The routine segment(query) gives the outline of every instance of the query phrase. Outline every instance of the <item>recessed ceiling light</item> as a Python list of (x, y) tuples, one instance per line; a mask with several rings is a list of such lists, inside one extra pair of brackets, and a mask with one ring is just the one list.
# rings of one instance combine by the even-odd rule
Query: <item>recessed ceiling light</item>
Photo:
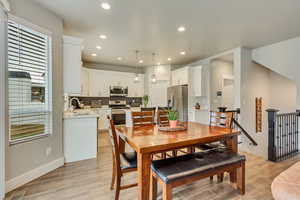
[(139, 63), (144, 63), (144, 61), (143, 60), (139, 60)]
[(120, 61), (124, 59), (121, 57), (116, 58)]
[(183, 32), (187, 29), (183, 26), (180, 26), (180, 28), (179, 26), (177, 30), (180, 32)]
[(185, 55), (186, 53), (187, 52), (183, 51), (179, 53), (182, 55)]
[(105, 2), (101, 4), (101, 7), (106, 10), (109, 10), (111, 7), (109, 3)]
[(100, 35), (99, 37), (102, 39), (107, 39), (107, 36), (105, 35)]
[(173, 59), (169, 58), (166, 60), (170, 61)]
[(100, 50), (103, 48), (100, 46), (96, 46), (97, 49)]
[(95, 53), (91, 54), (91, 56), (96, 57), (97, 55), (98, 54)]

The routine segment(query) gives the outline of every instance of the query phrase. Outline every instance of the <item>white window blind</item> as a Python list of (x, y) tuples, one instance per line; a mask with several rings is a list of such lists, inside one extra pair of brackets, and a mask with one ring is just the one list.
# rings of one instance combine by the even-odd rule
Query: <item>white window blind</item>
[(9, 124), (10, 142), (18, 142), (28, 140), (47, 135), (52, 134), (51, 111), (51, 104), (49, 92), (49, 86), (50, 50), (50, 37), (44, 34), (26, 27), (11, 20), (9, 20), (8, 25), (8, 97), (9, 119)]

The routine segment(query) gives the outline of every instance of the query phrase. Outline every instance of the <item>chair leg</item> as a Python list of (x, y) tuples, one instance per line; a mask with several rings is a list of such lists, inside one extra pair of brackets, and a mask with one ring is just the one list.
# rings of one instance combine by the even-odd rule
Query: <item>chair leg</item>
[(218, 183), (224, 182), (223, 181), (224, 177), (224, 173), (221, 173), (217, 175)]
[(113, 162), (112, 175), (111, 185), (110, 189), (113, 190), (114, 188), (115, 182), (116, 172), (115, 161), (113, 158)]
[(163, 183), (163, 200), (172, 200), (172, 187), (168, 184)]
[(245, 193), (245, 162), (242, 162), (241, 167), (237, 169), (237, 189), (239, 190), (240, 194), (244, 195)]
[(115, 196), (115, 200), (119, 200), (120, 191), (121, 187), (121, 175), (117, 175), (116, 187)]
[(173, 150), (172, 152), (172, 156), (175, 157), (177, 156), (178, 152), (177, 150)]
[(161, 153), (161, 155), (162, 159), (166, 159), (167, 155), (167, 154), (168, 153), (165, 152)]
[(157, 180), (155, 176), (151, 175), (151, 182), (150, 187), (151, 185), (150, 196), (150, 200), (156, 200), (157, 198)]

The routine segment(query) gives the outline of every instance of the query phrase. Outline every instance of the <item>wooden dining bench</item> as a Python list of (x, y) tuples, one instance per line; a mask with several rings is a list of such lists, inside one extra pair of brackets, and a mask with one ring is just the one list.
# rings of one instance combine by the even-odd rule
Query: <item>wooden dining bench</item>
[[(245, 156), (240, 155), (236, 153), (228, 151), (217, 151), (203, 152), (199, 152), (191, 154), (170, 158), (162, 160), (153, 161), (151, 168), (152, 168), (152, 173), (151, 184), (152, 188), (151, 193), (151, 199), (156, 199), (157, 193), (157, 182), (161, 183), (163, 190), (163, 200), (172, 200), (172, 189), (179, 186), (193, 182), (198, 180), (225, 172), (232, 171), (232, 172), (237, 171), (237, 176), (234, 178), (231, 177), (230, 180), (237, 183), (237, 188), (241, 194), (245, 194)], [(235, 176), (235, 172), (230, 175)]]

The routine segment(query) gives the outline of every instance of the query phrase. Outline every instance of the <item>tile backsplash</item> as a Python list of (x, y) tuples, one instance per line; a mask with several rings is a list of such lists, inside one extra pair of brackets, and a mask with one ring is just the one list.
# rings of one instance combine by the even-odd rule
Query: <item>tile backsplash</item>
[[(91, 97), (75, 96), (71, 96), (68, 98), (77, 97), (81, 103), (87, 106), (98, 107), (100, 107), (104, 105), (109, 105), (109, 103), (110, 97)], [(142, 97), (125, 97), (126, 103), (128, 105), (136, 107), (140, 106), (142, 103)]]

